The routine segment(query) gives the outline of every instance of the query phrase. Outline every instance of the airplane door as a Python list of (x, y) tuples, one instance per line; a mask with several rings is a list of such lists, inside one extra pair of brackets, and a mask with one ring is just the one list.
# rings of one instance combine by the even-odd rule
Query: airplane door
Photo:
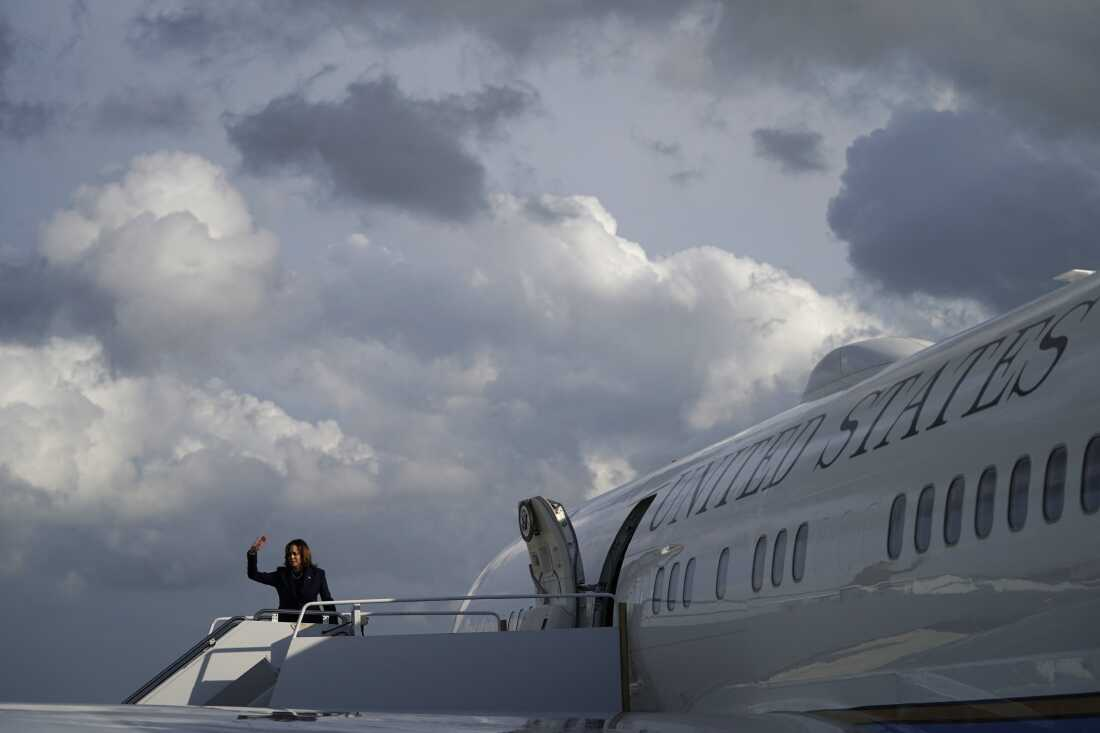
[[(623, 522), (607, 552), (598, 582), (595, 588), (599, 592), (617, 593), (618, 581), (627, 550), (637, 528), (656, 495), (654, 494), (643, 499), (636, 504)], [(592, 627), (611, 626), (614, 603), (609, 599), (600, 598), (596, 601), (592, 619)]]
[[(562, 594), (577, 593), (584, 584), (584, 570), (576, 535), (571, 521), (562, 505), (539, 495), (519, 502), (518, 517), (521, 536), (527, 544), (530, 574), (537, 594)], [(577, 626), (583, 609), (576, 598), (539, 599), (534, 609), (525, 616), (520, 629), (570, 628)]]

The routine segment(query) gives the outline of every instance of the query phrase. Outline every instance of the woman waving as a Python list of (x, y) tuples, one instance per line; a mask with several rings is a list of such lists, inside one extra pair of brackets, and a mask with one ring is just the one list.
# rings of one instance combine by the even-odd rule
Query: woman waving
[[(324, 570), (313, 564), (310, 548), (303, 539), (294, 539), (285, 545), (284, 558), (285, 564), (272, 572), (260, 572), (257, 566), (257, 554), (267, 542), (266, 535), (261, 535), (250, 547), (247, 553), (247, 575), (251, 580), (274, 587), (278, 595), (278, 608), (285, 611), (299, 610), (308, 602), (333, 600)], [(319, 623), (323, 620), (320, 614), (307, 614), (303, 620), (307, 622)], [(278, 618), (282, 621), (297, 621), (297, 614), (283, 613)], [(331, 621), (335, 621), (335, 606), (322, 606), (319, 610), (333, 615)]]

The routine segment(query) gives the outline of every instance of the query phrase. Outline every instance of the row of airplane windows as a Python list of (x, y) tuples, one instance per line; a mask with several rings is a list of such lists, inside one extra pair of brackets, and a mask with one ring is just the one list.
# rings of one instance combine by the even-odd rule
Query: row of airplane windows
[[(658, 567), (655, 575), (651, 609), (654, 615), (661, 613), (662, 604), (667, 611), (674, 611), (678, 603), (686, 609), (692, 605), (696, 562), (694, 557), (688, 560), (684, 569), (682, 586), (680, 579), (680, 562), (674, 562), (668, 573), (667, 587), (665, 583), (665, 566)], [(773, 544), (771, 568), (771, 582), (774, 587), (779, 587), (784, 579), (786, 564), (787, 529), (782, 529), (777, 534)], [(791, 566), (791, 574), (794, 582), (800, 582), (804, 576), (808, 535), (808, 523), (802, 523), (796, 531)], [(768, 551), (768, 538), (766, 534), (758, 538), (755, 546), (751, 574), (751, 583), (754, 592), (759, 592), (763, 587)], [(730, 547), (725, 547), (719, 555), (715, 580), (715, 597), (720, 600), (726, 596), (730, 554)]]
[[(1068, 454), (1066, 445), (1057, 445), (1047, 458), (1044, 474), (1042, 504), (1043, 515), (1046, 523), (1055, 523), (1062, 517), (1065, 500)], [(1013, 532), (1022, 530), (1027, 523), (1032, 467), (1030, 456), (1024, 455), (1015, 462), (1010, 476), (1007, 515), (1008, 526)], [(1091, 437), (1082, 459), (1080, 497), (1080, 504), (1084, 514), (1092, 514), (1100, 510), (1100, 435)], [(982, 540), (991, 534), (994, 524), (997, 483), (997, 467), (992, 465), (984, 469), (979, 478), (975, 500), (974, 529), (976, 537)], [(954, 546), (961, 537), (966, 485), (965, 476), (957, 475), (947, 489), (943, 528), (943, 538), (946, 546)], [(932, 519), (936, 490), (934, 484), (927, 484), (918, 497), (913, 539), (916, 552), (920, 555), (929, 549), (932, 536)], [(906, 493), (900, 493), (891, 506), (887, 540), (887, 554), (892, 559), (898, 559), (902, 550), (906, 520)]]

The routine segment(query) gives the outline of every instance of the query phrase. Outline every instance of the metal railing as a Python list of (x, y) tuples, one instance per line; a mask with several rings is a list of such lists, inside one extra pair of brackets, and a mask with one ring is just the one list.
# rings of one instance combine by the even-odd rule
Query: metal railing
[(350, 627), (350, 633), (345, 635), (354, 635), (354, 629), (358, 626), (360, 633), (365, 635), (364, 628), (370, 618), (375, 617), (445, 616), (486, 616), (493, 617), (496, 622), (496, 629), (504, 631), (504, 622), (499, 614), (493, 611), (446, 610), (442, 611), (418, 610), (414, 611), (360, 611), (359, 616), (359, 621), (355, 623), (353, 614), (336, 614), (340, 620), (339, 625), (333, 629), (322, 631), (322, 635), (329, 635), (338, 634), (338, 631), (344, 627)]
[[(280, 617), (289, 617), (294, 620), (298, 617), (300, 609), (284, 609), (274, 608), (272, 609), (262, 609), (253, 614), (254, 620), (260, 620), (264, 617), (269, 617), (272, 622), (280, 621)], [(326, 619), (330, 617), (340, 619), (340, 615), (334, 611), (327, 611), (327, 610), (318, 615)]]
[[(452, 610), (436, 611), (419, 610), (415, 611), (364, 611), (360, 613), (361, 617), (367, 618), (375, 616), (490, 616), (496, 619), (498, 623), (502, 621), (501, 617), (497, 612), (485, 610), (484, 611)], [(346, 614), (337, 614), (343, 618)]]
[[(605, 598), (614, 602), (616, 595), (606, 592), (586, 592), (582, 593), (542, 594), (505, 594), (399, 598), (378, 598), (307, 602), (300, 610), (291, 640), (291, 644), (296, 639), (308, 609), (324, 605), (331, 606), (347, 605), (352, 607), (352, 623), (356, 626), (360, 626), (362, 617), (373, 613), (361, 611), (361, 606), (368, 605), (406, 603), (430, 603), (464, 601), (509, 600), (547, 600), (565, 598)], [(390, 612), (386, 615), (440, 615), (436, 612), (420, 611)], [(447, 615), (484, 615), (484, 611), (460, 611), (446, 612)], [(499, 627), (500, 616), (494, 613), (497, 618)], [(381, 615), (378, 611), (373, 614)]]
[[(208, 633), (212, 633), (218, 623), (233, 619), (244, 620), (252, 620), (257, 621), (269, 617), (272, 622), (278, 621), (280, 615), (297, 617), (300, 609), (260, 609), (251, 615), (233, 616), (220, 616), (213, 619)], [(330, 613), (325, 615), (334, 615), (339, 616), (339, 614)]]
[[(415, 611), (363, 611), (360, 615), (365, 618), (376, 616), (487, 616), (494, 618), (499, 626), (502, 622), (502, 617), (496, 612), (488, 610), (444, 610), (436, 611), (419, 610)], [(262, 609), (249, 616), (220, 616), (213, 619), (208, 634), (212, 632), (219, 623), (230, 620), (247, 620), (258, 621), (269, 619), (273, 622), (277, 622), (280, 615), (300, 617), (300, 609)], [(349, 624), (353, 619), (351, 613), (328, 612), (320, 614), (326, 621), (334, 618), (333, 624)], [(333, 602), (326, 602), (320, 602), (327, 605)]]

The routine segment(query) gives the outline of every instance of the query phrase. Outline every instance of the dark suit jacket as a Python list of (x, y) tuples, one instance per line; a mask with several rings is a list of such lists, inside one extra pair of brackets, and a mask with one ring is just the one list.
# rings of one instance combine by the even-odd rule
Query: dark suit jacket
[[(318, 600), (325, 601), (334, 600), (328, 587), (325, 572), (321, 567), (311, 566), (305, 569), (299, 578), (295, 578), (289, 569), (281, 565), (273, 572), (262, 572), (258, 570), (256, 553), (247, 552), (247, 575), (251, 580), (274, 587), (279, 596), (278, 609), (301, 609), (305, 603)], [(280, 621), (297, 621), (297, 614), (280, 614)], [(303, 621), (312, 622), (321, 622), (321, 615), (307, 614)], [(321, 610), (334, 615), (336, 610), (334, 606), (322, 606)]]

